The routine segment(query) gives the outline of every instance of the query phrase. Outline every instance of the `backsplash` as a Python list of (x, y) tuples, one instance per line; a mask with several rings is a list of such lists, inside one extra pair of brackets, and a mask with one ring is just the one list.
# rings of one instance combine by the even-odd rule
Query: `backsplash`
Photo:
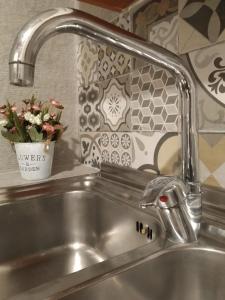
[[(100, 167), (100, 161), (152, 171), (157, 173), (178, 174), (180, 166), (180, 141), (177, 131), (179, 124), (179, 99), (174, 80), (170, 74), (163, 69), (134, 58), (110, 47), (97, 45), (92, 42), (82, 39), (78, 50), (79, 98), (81, 145), (81, 150), (84, 163)], [(181, 56), (184, 61), (193, 72), (197, 83), (197, 93), (199, 128), (200, 160), (201, 181), (206, 184), (225, 187), (225, 133), (225, 86), (224, 82), (225, 62), (224, 55), (225, 51), (223, 19), (220, 13), (225, 1), (216, 1), (212, 3), (208, 1), (178, 1), (157, 1), (141, 1), (115, 18), (111, 22), (127, 30), (132, 31), (141, 36), (160, 45)], [(209, 12), (206, 18), (200, 17), (205, 9)]]

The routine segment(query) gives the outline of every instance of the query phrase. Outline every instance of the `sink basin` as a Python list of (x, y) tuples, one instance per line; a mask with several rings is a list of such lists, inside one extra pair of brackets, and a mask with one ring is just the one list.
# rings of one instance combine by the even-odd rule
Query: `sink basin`
[(62, 299), (66, 300), (106, 299), (109, 300), (120, 299), (127, 300), (191, 300), (225, 300), (225, 286), (224, 282), (225, 274), (225, 252), (195, 247), (181, 247), (181, 248), (160, 253), (154, 255), (143, 263), (131, 269), (116, 276), (110, 278), (98, 284), (79, 291)]
[[(32, 194), (32, 190), (27, 192), (27, 197), (22, 197), (19, 201), (4, 203), (0, 206), (0, 234), (1, 238), (0, 257), (0, 299), (5, 299), (45, 283), (110, 259), (153, 242), (157, 224), (150, 216), (136, 209), (121, 202), (113, 200), (96, 192), (79, 189), (50, 196), (39, 196), (29, 199), (29, 193)], [(154, 232), (151, 239), (135, 230), (137, 221), (149, 224)]]

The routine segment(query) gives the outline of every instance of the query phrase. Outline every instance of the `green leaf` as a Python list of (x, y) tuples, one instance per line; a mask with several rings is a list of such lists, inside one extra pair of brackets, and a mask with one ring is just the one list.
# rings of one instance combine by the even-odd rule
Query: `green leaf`
[(21, 139), (22, 142), (26, 142), (27, 141), (27, 137), (25, 128), (22, 126), (16, 113), (14, 111), (13, 113), (13, 117), (15, 125), (16, 128), (19, 135), (20, 135)]
[(42, 142), (43, 140), (43, 133), (39, 133), (35, 127), (31, 127), (28, 131), (28, 133), (30, 137), (32, 142)]
[(2, 129), (1, 133), (3, 137), (7, 139), (11, 142), (23, 142), (21, 139), (20, 135), (17, 133), (11, 133), (7, 131), (3, 131)]
[(59, 111), (57, 114), (56, 118), (56, 122), (59, 122), (61, 118), (62, 112), (63, 111)]

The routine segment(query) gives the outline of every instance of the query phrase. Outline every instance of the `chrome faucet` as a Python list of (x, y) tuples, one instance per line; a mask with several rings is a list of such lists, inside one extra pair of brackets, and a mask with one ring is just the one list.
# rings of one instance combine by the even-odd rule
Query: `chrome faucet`
[(21, 30), (15, 40), (10, 55), (9, 65), (10, 77), (10, 83), (19, 86), (33, 86), (35, 63), (39, 51), (44, 42), (53, 36), (62, 33), (71, 33), (86, 37), (98, 42), (110, 45), (126, 52), (132, 55), (146, 60), (169, 70), (176, 79), (177, 86), (180, 93), (181, 110), (182, 168), (182, 173), (176, 185), (174, 180), (172, 181), (175, 186), (181, 185), (180, 179), (183, 183), (183, 189), (186, 195), (184, 199), (187, 209), (190, 213), (185, 217), (194, 216), (188, 224), (192, 224), (193, 219), (194, 221), (193, 232), (197, 235), (201, 216), (201, 203), (199, 177), (198, 158), (198, 140), (196, 120), (196, 104), (195, 85), (192, 76), (179, 57), (165, 49), (152, 43), (147, 43), (133, 34), (119, 28), (100, 19), (83, 12), (70, 8), (54, 8), (46, 11), (40, 14), (27, 23)]
[(145, 190), (144, 195), (139, 206), (143, 208), (152, 207), (156, 208), (163, 225), (167, 233), (168, 239), (177, 243), (191, 242), (197, 240), (197, 234), (200, 225), (199, 218), (199, 206), (200, 194), (191, 194), (187, 187), (182, 180), (176, 177), (168, 176), (159, 176), (149, 182)]

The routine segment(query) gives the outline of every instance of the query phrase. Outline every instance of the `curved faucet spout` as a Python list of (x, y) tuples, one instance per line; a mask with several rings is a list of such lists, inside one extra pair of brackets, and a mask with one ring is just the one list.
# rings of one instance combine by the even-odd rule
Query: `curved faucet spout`
[(170, 71), (176, 79), (177, 86), (180, 92), (181, 108), (182, 167), (182, 171), (181, 178), (189, 188), (190, 193), (199, 194), (198, 148), (198, 142), (196, 116), (195, 89), (195, 85), (191, 75), (179, 57), (167, 50), (152, 43), (145, 42), (134, 35), (100, 19), (83, 12), (69, 8), (58, 8), (45, 11), (26, 24), (19, 33), (15, 41), (11, 51), (9, 65), (11, 84), (22, 86), (32, 86), (34, 78), (34, 70), (36, 58), (43, 43), (51, 37), (61, 33), (71, 33), (80, 35), (102, 43), (110, 45), (149, 62), (160, 66)]

